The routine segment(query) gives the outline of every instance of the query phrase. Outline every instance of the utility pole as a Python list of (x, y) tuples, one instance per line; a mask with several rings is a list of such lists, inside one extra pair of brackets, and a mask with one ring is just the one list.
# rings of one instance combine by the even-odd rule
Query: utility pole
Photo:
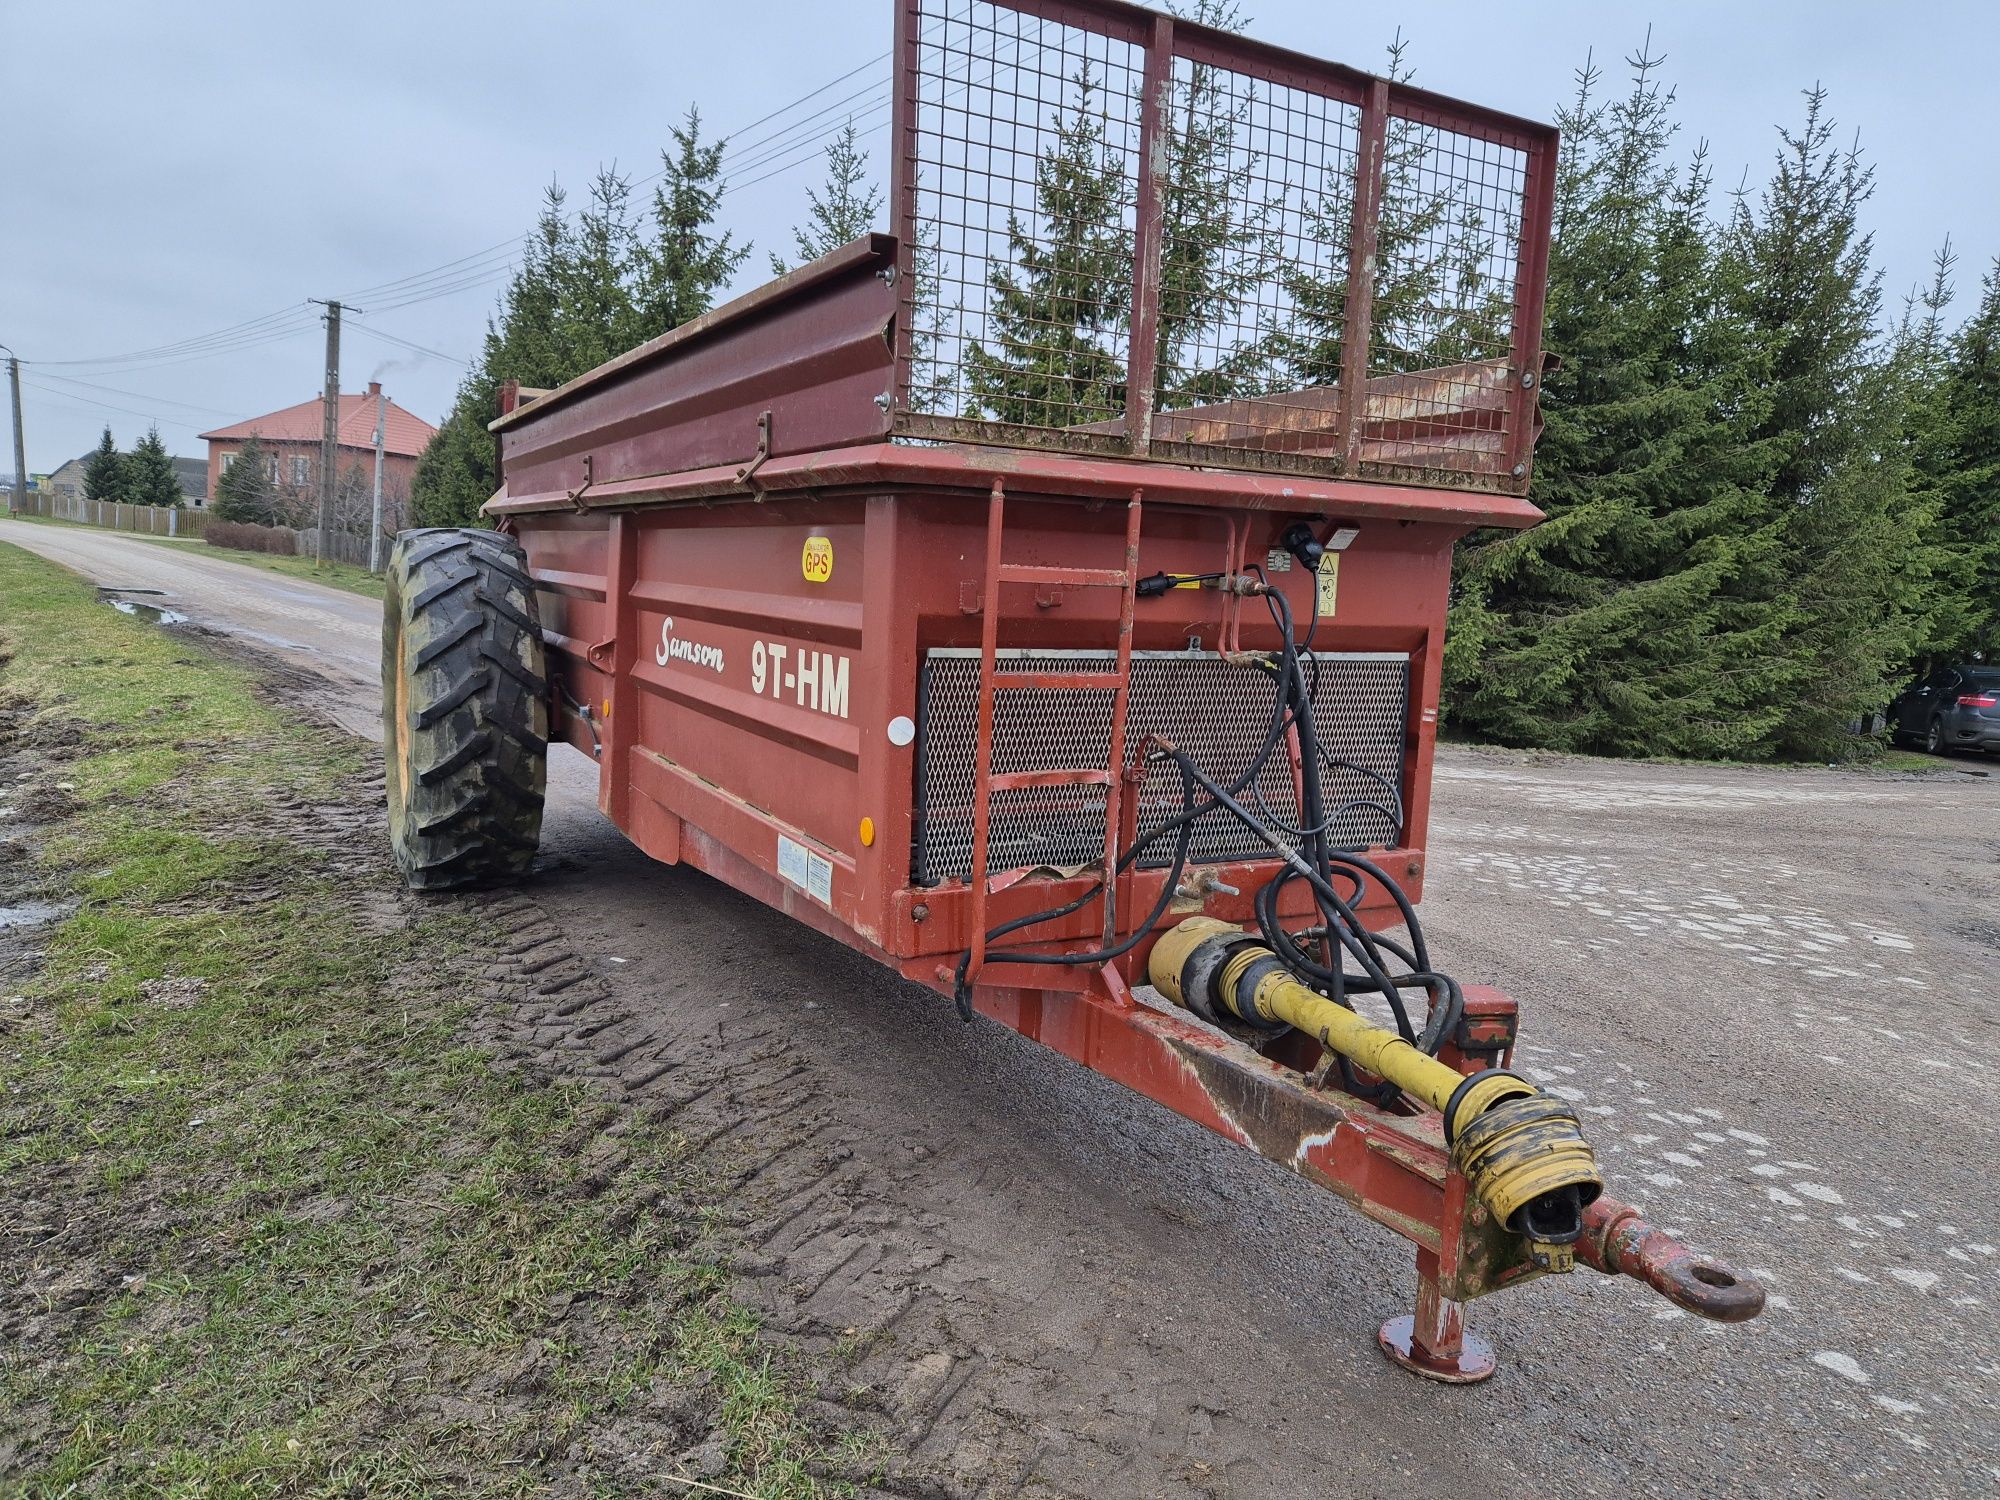
[(323, 568), (327, 560), (327, 541), (332, 519), (338, 449), (339, 407), (339, 352), (342, 305), (337, 299), (324, 302), (326, 309), (326, 366), (323, 391), (323, 430), (320, 472), (316, 565)]
[(9, 348), (9, 375), (11, 390), (15, 480), (9, 503), (9, 515), (25, 512), (27, 505), (26, 497), (27, 475), (20, 389), (19, 360)]
[(376, 390), (377, 400), (376, 422), (373, 436), (374, 446), (374, 464), (371, 526), (368, 558), (370, 574), (381, 571), (382, 505), (382, 475), (385, 435), (384, 431), (386, 398), (378, 386)]

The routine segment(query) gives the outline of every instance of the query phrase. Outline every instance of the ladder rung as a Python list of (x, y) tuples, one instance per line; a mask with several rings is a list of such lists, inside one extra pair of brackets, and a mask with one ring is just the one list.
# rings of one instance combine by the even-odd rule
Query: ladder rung
[(1001, 582), (1065, 584), (1081, 587), (1130, 587), (1130, 575), (1122, 570), (1077, 568), (1003, 563), (998, 570)]
[(994, 792), (1080, 785), (1110, 785), (1113, 773), (1104, 769), (1050, 769), (1001, 774), (990, 777), (990, 787)]
[(1031, 689), (1052, 690), (1119, 690), (1127, 680), (1117, 671), (1039, 672), (1010, 671), (993, 674), (992, 680), (995, 691)]

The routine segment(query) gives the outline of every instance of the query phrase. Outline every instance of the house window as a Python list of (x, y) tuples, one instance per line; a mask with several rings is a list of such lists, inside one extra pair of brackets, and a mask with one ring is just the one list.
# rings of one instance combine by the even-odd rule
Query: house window
[(220, 472), (224, 474), (228, 473), (237, 456), (236, 452), (230, 451), (221, 455), (220, 463), (221, 467)]
[(310, 480), (310, 459), (304, 456), (293, 456), (290, 462), (291, 474), (291, 484), (299, 486), (305, 486)]

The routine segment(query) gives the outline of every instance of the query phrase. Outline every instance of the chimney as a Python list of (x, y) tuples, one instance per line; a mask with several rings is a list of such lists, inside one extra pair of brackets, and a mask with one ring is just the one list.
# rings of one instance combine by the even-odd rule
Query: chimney
[(371, 398), (379, 397), (381, 390), (381, 386), (379, 381), (370, 381), (367, 388), (367, 396)]

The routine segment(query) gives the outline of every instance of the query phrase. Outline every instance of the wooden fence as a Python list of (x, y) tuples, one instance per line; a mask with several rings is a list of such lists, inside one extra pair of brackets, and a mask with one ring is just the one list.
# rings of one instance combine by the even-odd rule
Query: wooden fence
[(198, 537), (201, 533), (205, 512), (189, 508), (163, 508), (93, 500), (60, 494), (31, 492), (25, 496), (25, 510), (27, 514), (111, 529), (161, 536)]
[[(92, 500), (58, 494), (30, 492), (26, 497), (25, 513), (75, 523), (162, 537), (202, 537), (208, 511), (189, 508), (171, 509)], [(330, 559), (364, 568), (370, 565), (368, 536), (336, 530), (329, 533), (327, 554)], [(296, 556), (318, 557), (318, 529), (310, 528), (257, 528), (289, 531), (295, 540)], [(392, 533), (384, 536), (383, 549), (385, 557), (394, 538)]]

